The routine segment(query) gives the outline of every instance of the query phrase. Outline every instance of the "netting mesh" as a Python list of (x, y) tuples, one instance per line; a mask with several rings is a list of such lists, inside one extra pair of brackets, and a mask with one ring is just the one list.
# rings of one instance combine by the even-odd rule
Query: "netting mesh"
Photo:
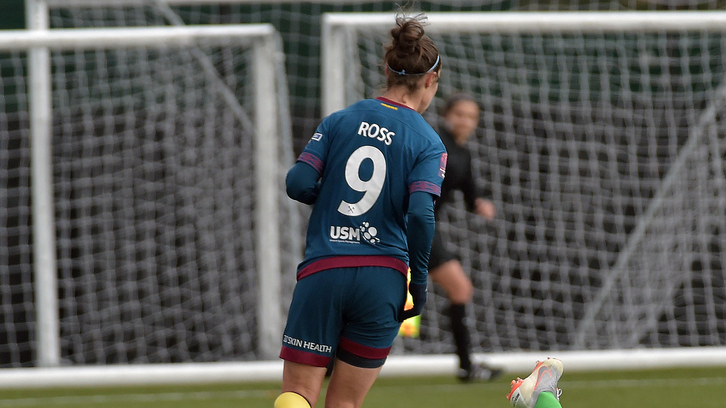
[[(256, 286), (254, 262), (253, 179), (244, 175), (253, 173), (252, 129), (245, 129), (214, 91), (215, 84), (188, 52), (162, 49), (135, 49), (120, 51), (54, 53), (54, 170), (55, 174), (61, 327), (63, 356), (75, 363), (207, 361), (235, 357), (254, 357)], [(225, 80), (242, 95), (250, 82), (246, 53), (227, 50), (213, 54), (230, 74)]]
[(30, 148), (28, 134), (28, 112), (26, 95), (25, 66), (20, 54), (14, 53), (0, 58), (0, 155), (0, 261), (0, 334), (0, 362), (15, 366), (32, 361), (34, 354), (31, 342), (35, 335), (33, 322), (35, 310), (33, 303), (32, 255), (31, 246)]
[[(477, 288), (469, 322), (477, 351), (527, 349), (724, 344), (724, 282), (721, 266), (723, 185), (720, 164), (720, 126), (702, 126), (705, 135), (682, 169), (684, 179), (674, 183), (646, 226), (639, 227), (684, 146), (715, 99), (723, 74), (723, 35), (685, 33), (649, 36), (621, 35), (455, 36), (437, 39), (445, 51), (445, 70), (440, 95), (462, 89), (473, 92), (482, 103), (482, 131), (472, 145), (480, 185), (491, 190), (500, 213), (497, 221), (488, 224), (465, 212), (460, 202), (447, 209), (442, 227)], [(190, 54), (136, 49), (119, 52), (54, 53), (54, 156), (63, 356), (70, 363), (202, 361), (255, 358), (254, 292), (237, 295), (256, 286), (255, 276), (233, 268), (248, 268), (253, 261), (249, 142), (249, 130), (233, 119), (213, 92), (199, 91), (210, 84)], [(30, 203), (30, 165), (24, 52), (0, 57), (0, 259), (0, 317), (0, 367), (32, 365), (35, 352)], [(399, 2), (323, 3), (189, 5), (171, 7), (186, 24), (273, 23), (283, 36), (296, 151), (300, 151), (320, 121), (320, 15), (335, 11), (395, 11)], [(412, 2), (412, 8), (432, 11), (723, 9), (723, 1), (461, 1)], [(128, 7), (109, 3), (103, 7), (50, 7), (53, 28), (170, 25), (157, 4)], [(442, 293), (436, 292), (424, 315), (423, 339), (406, 342), (405, 347), (423, 353), (453, 351)], [(383, 38), (363, 40), (360, 51), (364, 80), (350, 86), (371, 96), (382, 82), (378, 65)], [(224, 78), (246, 107), (249, 102), (247, 62), (234, 63)], [(222, 72), (237, 52), (218, 57), (208, 52)], [(294, 255), (284, 252), (286, 268), (292, 272)], [(214, 275), (200, 274), (198, 268), (217, 269)], [(635, 242), (632, 232), (645, 230)]]
[[(440, 97), (462, 90), (473, 93), (482, 106), (482, 129), (470, 145), (474, 158), (475, 175), (481, 188), (490, 190), (500, 213), (497, 220), (487, 223), (466, 212), (461, 202), (445, 209), (441, 229), (450, 248), (471, 272), (476, 290), (471, 322), (478, 350), (668, 347), (726, 344), (726, 291), (722, 266), (724, 182), (722, 125), (726, 37), (722, 33), (630, 34), (527, 34), (465, 34), (433, 36), (442, 54), (445, 67), (439, 90)], [(348, 99), (377, 96), (384, 81), (380, 69), (382, 37), (361, 30), (357, 41), (361, 78), (351, 78), (345, 89), (355, 89)], [(439, 314), (449, 302), (439, 292), (424, 314), (422, 341), (408, 341), (406, 347), (423, 352), (454, 351), (447, 329), (448, 321)], [(434, 124), (439, 119), (432, 112), (444, 102), (436, 99), (428, 117)], [(695, 148), (683, 148), (690, 139)]]
[[(252, 52), (248, 46), (208, 46), (201, 43), (197, 49), (157, 47), (51, 53), (53, 98), (52, 152), (60, 317), (61, 359), (69, 364), (162, 363), (200, 361), (246, 360), (259, 358), (257, 312), (259, 287), (256, 264), (256, 234), (264, 227), (255, 223), (254, 132), (249, 116), (254, 114)], [(0, 353), (4, 367), (32, 364), (34, 315), (29, 222), (29, 141), (25, 101), (12, 99), (24, 93), (25, 55), (17, 54), (4, 61), (19, 65), (13, 86), (18, 89), (4, 99), (9, 139), (2, 136), (6, 211), (2, 212), (4, 249), (11, 263), (2, 270), (3, 339)], [(301, 252), (296, 207), (281, 204), (278, 216), (284, 226), (282, 265), (286, 271), (294, 268)], [(280, 116), (277, 152), (282, 167), (290, 166), (293, 157), (286, 106), (276, 106)], [(233, 107), (222, 91), (231, 91), (239, 105)], [(278, 181), (278, 198), (285, 198), (282, 177)]]
[(619, 346), (652, 345), (684, 346), (723, 345), (726, 341), (726, 288), (724, 280), (722, 248), (726, 242), (723, 216), (726, 203), (723, 159), (726, 147), (721, 139), (725, 133), (722, 118), (726, 103), (724, 92), (721, 88), (711, 107), (705, 112), (689, 143), (682, 148), (678, 160), (674, 163), (656, 195), (651, 201), (649, 211), (629, 238), (628, 246), (621, 251), (617, 262), (606, 275), (607, 290), (600, 289), (598, 300), (591, 308), (587, 326), (580, 330), (580, 344), (597, 347), (614, 343)]
[[(300, 152), (319, 123), (320, 117), (320, 32), (323, 12), (396, 12), (403, 3), (412, 10), (437, 11), (523, 11), (584, 10), (713, 10), (722, 9), (726, 2), (713, 0), (655, 1), (623, 0), (575, 1), (484, 0), (428, 1), (397, 2), (393, 1), (356, 1), (302, 2), (292, 0), (288, 3), (274, 4), (226, 1), (215, 4), (194, 5), (194, 0), (190, 0), (187, 5), (170, 7), (186, 24), (272, 23), (281, 34), (285, 47), (287, 77), (290, 90), (290, 101), (296, 151)], [(103, 7), (64, 7), (60, 5), (51, 9), (51, 26), (56, 28), (71, 27), (100, 27), (166, 25), (171, 23), (155, 1), (150, 1), (147, 6), (121, 6), (112, 1), (99, 0), (107, 5)]]

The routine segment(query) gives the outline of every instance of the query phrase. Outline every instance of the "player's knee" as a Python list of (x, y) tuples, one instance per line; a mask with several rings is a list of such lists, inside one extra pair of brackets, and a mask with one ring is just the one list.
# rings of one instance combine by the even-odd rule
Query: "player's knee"
[(274, 408), (311, 408), (310, 403), (302, 395), (292, 392), (284, 392), (277, 397), (274, 403)]
[(465, 304), (471, 301), (473, 297), (473, 285), (469, 279), (462, 275), (461, 279), (458, 279), (457, 283), (451, 291), (450, 296), (450, 302), (458, 304)]

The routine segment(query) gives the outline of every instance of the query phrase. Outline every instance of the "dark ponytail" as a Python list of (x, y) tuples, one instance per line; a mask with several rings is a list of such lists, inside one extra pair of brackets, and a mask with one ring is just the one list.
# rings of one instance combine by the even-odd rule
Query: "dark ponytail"
[(441, 63), (438, 50), (434, 43), (425, 33), (423, 25), (426, 21), (426, 17), (423, 13), (415, 16), (408, 16), (404, 14), (397, 14), (396, 19), (397, 26), (391, 30), (392, 43), (385, 47), (384, 66), (387, 66), (387, 88), (403, 85), (407, 87), (410, 92), (414, 92), (418, 86), (421, 76), (429, 72), (439, 72), (441, 68)]

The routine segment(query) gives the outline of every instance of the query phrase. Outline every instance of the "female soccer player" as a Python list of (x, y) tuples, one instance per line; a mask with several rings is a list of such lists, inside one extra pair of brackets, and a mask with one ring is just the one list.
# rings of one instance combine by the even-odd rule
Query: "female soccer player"
[[(285, 360), (281, 394), (275, 402), (275, 408), (310, 408), (316, 405), (328, 364), (335, 357), (335, 366), (327, 390), (325, 406), (344, 408), (359, 407), (380, 372), (403, 320), (420, 313), (426, 301), (428, 258), (435, 225), (434, 200), (439, 195), (446, 165), (446, 149), (437, 134), (420, 114), (426, 110), (437, 91), (442, 62), (435, 44), (424, 32), (423, 16), (411, 17), (399, 15), (391, 32), (392, 42), (385, 48), (384, 67), (387, 84), (382, 97), (360, 101), (325, 118), (287, 176), (287, 193), (293, 199), (313, 206), (308, 228), (304, 261), (298, 267), (296, 285), (282, 342), (281, 358)], [(414, 308), (404, 311), (407, 270), (411, 268), (410, 292), (414, 301)]]
[[(479, 106), (469, 94), (459, 93), (448, 97), (443, 110), (443, 124), (439, 127), (438, 132), (448, 152), (448, 163), (440, 197), (436, 205), (436, 219), (443, 204), (452, 200), (454, 190), (462, 190), (467, 208), (488, 220), (494, 219), (497, 210), (492, 202), (477, 195), (471, 167), (471, 154), (466, 146), (467, 142), (479, 125)], [(461, 264), (454, 255), (447, 251), (439, 229), (437, 228), (434, 237), (429, 260), (429, 272), (432, 280), (443, 288), (450, 302), (447, 312), (450, 319), (456, 350), (460, 364), (458, 376), (462, 381), (481, 380), (492, 380), (500, 375), (502, 370), (482, 364), (473, 364), (471, 360), (470, 335), (465, 322), (466, 304), (471, 301), (473, 294), (473, 287)]]

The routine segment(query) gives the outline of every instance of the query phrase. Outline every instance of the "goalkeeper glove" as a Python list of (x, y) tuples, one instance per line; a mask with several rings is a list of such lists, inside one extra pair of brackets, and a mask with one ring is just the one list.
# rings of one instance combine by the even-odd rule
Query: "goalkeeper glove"
[(403, 310), (399, 315), (399, 322), (402, 322), (407, 319), (421, 314), (422, 311), (427, 300), (427, 284), (418, 284), (410, 283), (408, 290), (411, 295), (413, 302), (413, 307), (408, 310)]

